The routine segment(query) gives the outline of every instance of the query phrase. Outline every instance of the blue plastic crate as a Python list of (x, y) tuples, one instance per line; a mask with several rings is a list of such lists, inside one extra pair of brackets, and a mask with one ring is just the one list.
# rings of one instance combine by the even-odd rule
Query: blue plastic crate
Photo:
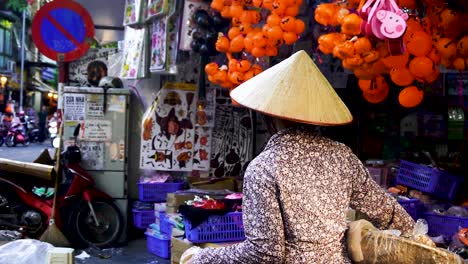
[(165, 238), (158, 238), (148, 233), (145, 233), (145, 234), (147, 238), (147, 248), (148, 252), (157, 256), (165, 259), (169, 259), (170, 257), (170, 238), (163, 236)]
[(160, 229), (161, 233), (168, 235), (172, 235), (172, 227), (170, 223), (169, 223), (167, 218), (165, 212), (160, 212)]
[(192, 228), (191, 222), (184, 218), (185, 232), (186, 236), (189, 241), (196, 243), (215, 242), (219, 242), (240, 241), (245, 240), (245, 236), (243, 223), (242, 218), (242, 213), (238, 212), (233, 212), (222, 216), (211, 216), (205, 221), (198, 226), (194, 228)]
[(155, 222), (155, 212), (152, 210), (140, 210), (134, 209), (132, 210), (133, 214), (133, 220), (134, 224), (137, 228), (144, 229), (148, 227), (151, 224)]
[(420, 218), (422, 218), (424, 210), (424, 204), (418, 199), (410, 199), (408, 200), (400, 200), (398, 201), (399, 203), (415, 221), (419, 219)]
[(458, 232), (460, 228), (468, 228), (468, 217), (447, 216), (441, 215), (432, 212), (428, 212), (424, 214), (426, 219), (428, 223), (429, 230), (428, 234), (431, 236), (436, 236), (443, 235), (446, 240), (451, 240), (452, 236)]
[(454, 175), (452, 175), (446, 172), (423, 165), (417, 164), (403, 160), (401, 160), (399, 171), (397, 177), (397, 184), (408, 186), (433, 195), (443, 199), (453, 199), (455, 196), (459, 186), (463, 179)]
[(166, 198), (168, 193), (172, 193), (182, 189), (184, 183), (178, 182), (174, 183), (138, 183), (139, 193), (139, 200), (142, 201), (161, 202), (165, 202), (167, 198)]

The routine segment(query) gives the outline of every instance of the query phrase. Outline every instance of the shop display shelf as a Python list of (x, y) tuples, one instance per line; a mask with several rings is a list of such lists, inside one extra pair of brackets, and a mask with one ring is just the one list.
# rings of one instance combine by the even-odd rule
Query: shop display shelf
[(241, 212), (232, 212), (222, 216), (211, 216), (205, 221), (198, 226), (193, 229), (190, 220), (184, 219), (185, 231), (186, 236), (189, 241), (196, 243), (215, 242), (219, 242), (240, 241), (245, 240), (245, 236), (244, 229)]
[(427, 233), (431, 236), (436, 236), (443, 235), (446, 240), (451, 240), (452, 236), (458, 232), (460, 228), (468, 228), (468, 217), (464, 217), (450, 216), (441, 215), (431, 212), (426, 212), (425, 217), (429, 227), (429, 232)]
[(397, 177), (397, 184), (408, 186), (443, 199), (453, 199), (462, 180), (462, 178), (437, 169), (432, 168), (425, 165), (417, 164), (403, 160), (401, 160), (400, 166)]
[(153, 210), (140, 210), (134, 209), (132, 210), (133, 214), (133, 218), (134, 224), (137, 228), (144, 229), (148, 227), (151, 224), (155, 222), (155, 214)]
[(408, 200), (400, 200), (398, 201), (399, 203), (415, 221), (423, 217), (424, 208), (424, 204), (418, 199), (410, 199)]
[(163, 236), (160, 238), (154, 236), (148, 233), (145, 233), (145, 234), (147, 238), (147, 248), (148, 252), (157, 256), (165, 259), (169, 259), (170, 257), (170, 238), (165, 236)]
[(167, 194), (175, 192), (182, 189), (184, 183), (180, 182), (176, 182), (174, 183), (138, 183), (139, 193), (139, 200), (142, 201), (158, 202), (162, 202), (166, 201)]

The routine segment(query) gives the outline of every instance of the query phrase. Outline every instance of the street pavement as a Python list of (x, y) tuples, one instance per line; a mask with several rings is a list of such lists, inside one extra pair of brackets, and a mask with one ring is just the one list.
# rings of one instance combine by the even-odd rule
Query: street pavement
[(32, 143), (28, 146), (24, 146), (21, 144), (19, 144), (15, 147), (7, 147), (4, 143), (0, 148), (0, 158), (10, 159), (14, 160), (27, 162), (31, 162), (41, 153), (44, 148), (49, 148), (49, 152), (52, 156), (54, 152), (49, 140), (44, 141), (46, 142), (40, 143)]

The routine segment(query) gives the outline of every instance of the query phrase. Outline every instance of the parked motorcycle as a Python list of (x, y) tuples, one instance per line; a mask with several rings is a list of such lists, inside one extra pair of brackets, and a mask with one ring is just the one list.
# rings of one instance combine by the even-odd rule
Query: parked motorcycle
[[(76, 140), (79, 130), (79, 125), (75, 130), (75, 145), (69, 147), (62, 153), (63, 181), (59, 186), (56, 207), (55, 223), (65, 234), (75, 247), (85, 247), (89, 246), (104, 247), (110, 246), (118, 240), (123, 229), (123, 219), (119, 210), (109, 195), (96, 189), (93, 177), (84, 169), (80, 166), (81, 156), (80, 148), (76, 144)], [(33, 181), (24, 176), (9, 172), (2, 172), (0, 176), (0, 226), (7, 226), (11, 228), (20, 227), (31, 237), (39, 237), (46, 228), (49, 221), (52, 209), (52, 199), (39, 196), (32, 192), (34, 186)]]
[(39, 142), (39, 130), (36, 125), (35, 120), (31, 118), (28, 116), (26, 116), (26, 123), (24, 124), (27, 128), (27, 134), (29, 139), (31, 143)]
[(23, 125), (19, 122), (13, 122), (10, 127), (8, 131), (8, 133), (5, 140), (5, 143), (7, 147), (14, 147), (18, 144), (22, 144), (27, 147), (30, 143), (29, 137), (25, 134), (25, 130)]

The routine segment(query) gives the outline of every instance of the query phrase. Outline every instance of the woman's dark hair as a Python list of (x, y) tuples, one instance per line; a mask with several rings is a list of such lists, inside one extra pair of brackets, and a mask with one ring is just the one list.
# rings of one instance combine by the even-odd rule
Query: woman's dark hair
[(98, 87), (97, 86), (99, 85), (99, 81), (104, 77), (107, 76), (107, 71), (108, 71), (107, 67), (105, 63), (101, 61), (94, 61), (90, 63), (89, 63), (87, 67), (87, 79), (90, 85)]

